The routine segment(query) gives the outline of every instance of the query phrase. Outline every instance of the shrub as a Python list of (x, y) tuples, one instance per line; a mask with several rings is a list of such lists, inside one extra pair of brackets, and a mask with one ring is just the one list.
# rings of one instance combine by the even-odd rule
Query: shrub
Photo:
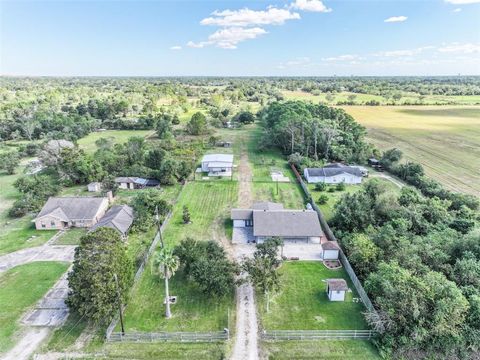
[(318, 199), (318, 203), (321, 205), (326, 204), (329, 198), (326, 194), (321, 194)]
[(343, 182), (341, 182), (336, 185), (336, 190), (339, 191), (344, 191), (346, 187), (345, 183)]
[(318, 191), (325, 191), (327, 188), (327, 184), (323, 182), (322, 182), (315, 184), (315, 190)]
[(331, 193), (335, 192), (335, 187), (328, 187), (328, 192), (332, 192)]

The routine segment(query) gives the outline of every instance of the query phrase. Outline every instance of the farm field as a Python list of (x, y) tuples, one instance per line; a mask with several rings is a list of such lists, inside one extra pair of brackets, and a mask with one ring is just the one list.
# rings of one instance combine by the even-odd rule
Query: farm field
[(59, 262), (36, 262), (29, 264), (18, 266), (0, 274), (0, 353), (6, 351), (9, 347), (13, 345), (15, 333), (18, 329), (18, 322), (20, 318), (28, 309), (31, 306), (37, 302), (68, 268), (68, 264)]
[(124, 143), (131, 137), (135, 136), (142, 137), (146, 137), (155, 133), (153, 130), (105, 130), (107, 131), (93, 132), (77, 141), (80, 148), (84, 149), (87, 153), (91, 153), (95, 152), (97, 148), (95, 144), (95, 141), (101, 138), (106, 138), (112, 140), (113, 143)]
[(395, 146), (404, 152), (404, 159), (421, 163), (427, 175), (443, 184), (447, 189), (476, 195), (480, 195), (480, 107), (433, 107), (429, 106), (415, 107), (372, 107), (352, 106), (343, 108), (368, 130), (368, 140), (384, 151)]
[[(263, 295), (258, 297), (258, 307), (263, 328), (267, 330), (351, 330), (369, 329), (361, 312), (365, 310), (361, 302), (353, 302), (352, 298), (357, 296), (345, 270), (341, 269), (335, 270), (327, 269), (322, 262), (314, 261), (303, 261), (299, 262), (285, 262), (280, 270), (282, 277), (282, 287), (279, 292), (271, 297), (270, 311), (266, 313)], [(329, 302), (326, 292), (326, 283), (322, 281), (331, 278), (344, 278), (352, 291), (347, 293), (345, 302)]]
[(381, 359), (372, 343), (368, 341), (354, 340), (327, 340), (325, 341), (293, 341), (263, 342), (264, 351), (268, 360), (288, 360), (293, 359), (312, 360), (316, 359), (329, 360), (370, 360)]

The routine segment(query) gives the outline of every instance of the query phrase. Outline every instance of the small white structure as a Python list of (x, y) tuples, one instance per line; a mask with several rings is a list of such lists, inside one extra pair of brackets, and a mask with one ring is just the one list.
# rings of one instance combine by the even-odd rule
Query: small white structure
[(338, 260), (339, 258), (339, 251), (340, 249), (338, 243), (335, 241), (326, 241), (321, 244), (323, 253), (323, 260)]
[(304, 172), (304, 176), (308, 183), (318, 183), (323, 182), (329, 184), (336, 184), (340, 183), (351, 184), (361, 184), (363, 177), (362, 171), (358, 167), (354, 167), (337, 163), (333, 164), (329, 164), (322, 168), (305, 168)]
[(87, 185), (88, 192), (97, 192), (101, 191), (102, 185), (100, 182), (92, 182)]
[(330, 301), (345, 301), (345, 295), (348, 290), (348, 286), (346, 281), (343, 279), (327, 279), (327, 294)]
[(208, 154), (203, 157), (201, 164), (201, 168), (202, 172), (208, 172), (208, 176), (227, 176), (227, 177), (232, 175), (233, 161), (233, 154)]

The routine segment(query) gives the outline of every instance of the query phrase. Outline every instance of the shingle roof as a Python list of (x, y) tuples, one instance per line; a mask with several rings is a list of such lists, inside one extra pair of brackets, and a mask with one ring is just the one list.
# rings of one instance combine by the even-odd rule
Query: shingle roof
[(281, 210), (285, 207), (280, 203), (268, 202), (257, 202), (252, 205), (252, 209), (231, 209), (231, 220), (246, 220), (251, 219), (253, 214), (253, 210)]
[(232, 209), (231, 212), (231, 219), (234, 220), (247, 220), (252, 218), (253, 209)]
[(329, 177), (337, 175), (344, 173), (347, 173), (355, 176), (362, 177), (362, 173), (360, 169), (353, 167), (343, 165), (343, 166), (326, 167), (320, 168), (307, 168), (306, 171), (308, 176), (321, 177)]
[(340, 248), (337, 242), (335, 241), (327, 241), (321, 244), (323, 250), (339, 250)]
[(323, 234), (320, 225), (316, 211), (308, 210), (253, 210), (254, 236), (268, 236), (291, 237), (318, 237)]
[(108, 199), (103, 197), (50, 197), (45, 204), (37, 216), (39, 218), (47, 215), (51, 215), (59, 218), (65, 221), (85, 219), (93, 219), (101, 206)]
[(348, 290), (348, 286), (346, 281), (343, 279), (327, 279), (327, 283), (329, 290), (334, 291), (346, 291)]
[(90, 232), (100, 227), (108, 227), (113, 228), (119, 231), (124, 236), (128, 231), (133, 222), (133, 210), (130, 206), (126, 205), (120, 205), (114, 206), (108, 210), (104, 217), (97, 223), (93, 226), (92, 226)]
[(202, 162), (222, 162), (233, 163), (233, 155), (231, 154), (208, 154), (203, 156)]
[(280, 210), (284, 209), (283, 204), (279, 203), (269, 202), (257, 202), (253, 204), (252, 208), (255, 210)]

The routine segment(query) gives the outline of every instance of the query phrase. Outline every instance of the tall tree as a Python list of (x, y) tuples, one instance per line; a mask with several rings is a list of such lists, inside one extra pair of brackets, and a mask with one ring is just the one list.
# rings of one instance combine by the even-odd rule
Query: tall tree
[(165, 315), (167, 319), (171, 318), (170, 302), (169, 287), (169, 280), (175, 273), (179, 266), (179, 262), (178, 257), (174, 255), (171, 249), (165, 248), (161, 248), (156, 254), (153, 264), (155, 271), (160, 277), (164, 279), (165, 283), (165, 296), (166, 310)]

